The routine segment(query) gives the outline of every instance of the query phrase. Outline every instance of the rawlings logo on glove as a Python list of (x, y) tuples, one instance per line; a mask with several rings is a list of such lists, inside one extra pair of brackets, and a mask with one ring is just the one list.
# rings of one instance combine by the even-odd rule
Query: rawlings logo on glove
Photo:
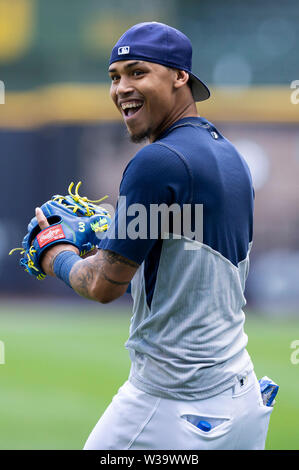
[(64, 233), (61, 225), (56, 226), (52, 227), (51, 226), (40, 233), (36, 236), (37, 241), (40, 248), (42, 248), (46, 245), (47, 245), (51, 242), (61, 239), (65, 239), (65, 235)]
[(99, 240), (99, 232), (105, 232), (108, 228), (111, 222), (111, 218), (108, 211), (96, 204), (105, 199), (107, 196), (96, 201), (91, 201), (86, 197), (82, 197), (77, 193), (82, 182), (78, 182), (73, 195), (72, 190), (74, 183), (71, 183), (68, 189), (69, 194), (65, 196), (57, 195), (53, 196), (52, 199), (43, 204), (41, 208), (48, 221), (50, 226), (41, 231), (35, 216), (28, 225), (28, 232), (25, 236), (22, 242), (22, 248), (16, 248), (11, 250), (9, 254), (19, 250), (23, 256), (20, 260), (20, 263), (29, 274), (33, 275), (39, 280), (43, 279), (47, 276), (42, 269), (40, 263), (41, 256), (45, 249), (58, 243), (68, 243), (77, 247), (81, 256), (85, 255), (97, 247)]

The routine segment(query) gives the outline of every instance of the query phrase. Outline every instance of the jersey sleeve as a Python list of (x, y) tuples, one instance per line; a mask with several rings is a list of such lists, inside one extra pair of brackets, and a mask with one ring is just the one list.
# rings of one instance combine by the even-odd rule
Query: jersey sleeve
[(172, 150), (157, 143), (153, 143), (140, 150), (127, 165), (120, 185), (119, 196), (114, 218), (108, 230), (99, 245), (100, 249), (111, 250), (137, 263), (141, 264), (153, 246), (161, 236), (161, 226), (157, 221), (157, 217), (152, 217), (156, 212), (157, 207), (163, 204), (168, 207), (174, 204), (181, 206), (190, 202), (192, 189), (190, 172), (183, 157)]

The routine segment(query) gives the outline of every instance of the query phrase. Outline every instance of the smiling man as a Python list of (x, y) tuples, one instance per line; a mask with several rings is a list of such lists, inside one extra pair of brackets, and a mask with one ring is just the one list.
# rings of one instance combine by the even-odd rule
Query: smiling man
[[(181, 32), (165, 24), (153, 22), (134, 25), (122, 36), (112, 50), (109, 66), (111, 81), (111, 97), (122, 116), (132, 140), (137, 143), (147, 139), (148, 143), (131, 160), (124, 171), (119, 193), (125, 204), (118, 204), (114, 220), (95, 255), (83, 260), (78, 255), (75, 248), (57, 245), (46, 252), (42, 262), (43, 270), (65, 281), (80, 295), (105, 303), (120, 297), (130, 284), (134, 303), (129, 338), (125, 346), (129, 349), (132, 363), (129, 379), (120, 389), (88, 438), (84, 449), (264, 449), (271, 408), (263, 405), (258, 383), (250, 357), (246, 349), (247, 337), (244, 331), (244, 290), (249, 267), (249, 254), (252, 242), (253, 190), (248, 167), (233, 145), (207, 120), (198, 116), (196, 102), (208, 99), (210, 95), (208, 88), (191, 70), (192, 48), (189, 39)], [(203, 225), (200, 239), (175, 232), (171, 224), (167, 234), (160, 223), (157, 237), (138, 237), (120, 236), (122, 223), (129, 227), (132, 217), (124, 217), (136, 204), (145, 208), (148, 215), (144, 222), (149, 227), (152, 221), (149, 215), (152, 205), (190, 207), (192, 228), (196, 225), (196, 206), (203, 206)], [(47, 220), (38, 208), (36, 214), (41, 228), (47, 227)]]
[(146, 138), (152, 143), (158, 136), (175, 122), (180, 119), (187, 116), (197, 116), (197, 109), (190, 88), (185, 86), (189, 79), (189, 74), (183, 70), (168, 68), (162, 65), (139, 60), (118, 61), (109, 68), (109, 72), (112, 81), (111, 90), (111, 96), (114, 102), (121, 112), (133, 142), (140, 142)]

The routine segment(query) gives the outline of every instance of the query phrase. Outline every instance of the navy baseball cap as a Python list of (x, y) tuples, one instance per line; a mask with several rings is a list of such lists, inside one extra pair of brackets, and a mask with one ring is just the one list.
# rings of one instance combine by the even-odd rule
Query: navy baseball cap
[(195, 75), (191, 72), (192, 66), (192, 46), (188, 37), (178, 30), (165, 24), (157, 22), (144, 22), (135, 25), (125, 32), (116, 43), (112, 50), (109, 65), (117, 61), (130, 60), (140, 60), (157, 63), (167, 67), (174, 68), (188, 72), (190, 78), (192, 94), (195, 101), (204, 101), (210, 97), (210, 92), (207, 86)]

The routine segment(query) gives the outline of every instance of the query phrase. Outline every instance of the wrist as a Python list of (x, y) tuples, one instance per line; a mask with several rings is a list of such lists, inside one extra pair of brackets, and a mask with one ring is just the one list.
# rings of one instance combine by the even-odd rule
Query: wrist
[(80, 256), (72, 250), (61, 250), (55, 257), (53, 261), (53, 272), (56, 277), (62, 280), (70, 287), (72, 287), (70, 283), (70, 279), (69, 279), (72, 268), (77, 262), (81, 260)]
[(56, 258), (60, 253), (68, 251), (68, 252), (72, 252), (79, 255), (79, 250), (74, 246), (70, 244), (68, 244), (60, 243), (50, 247), (43, 253), (42, 258), (40, 263), (42, 268), (45, 273), (51, 276), (55, 276), (54, 267), (54, 265)]

